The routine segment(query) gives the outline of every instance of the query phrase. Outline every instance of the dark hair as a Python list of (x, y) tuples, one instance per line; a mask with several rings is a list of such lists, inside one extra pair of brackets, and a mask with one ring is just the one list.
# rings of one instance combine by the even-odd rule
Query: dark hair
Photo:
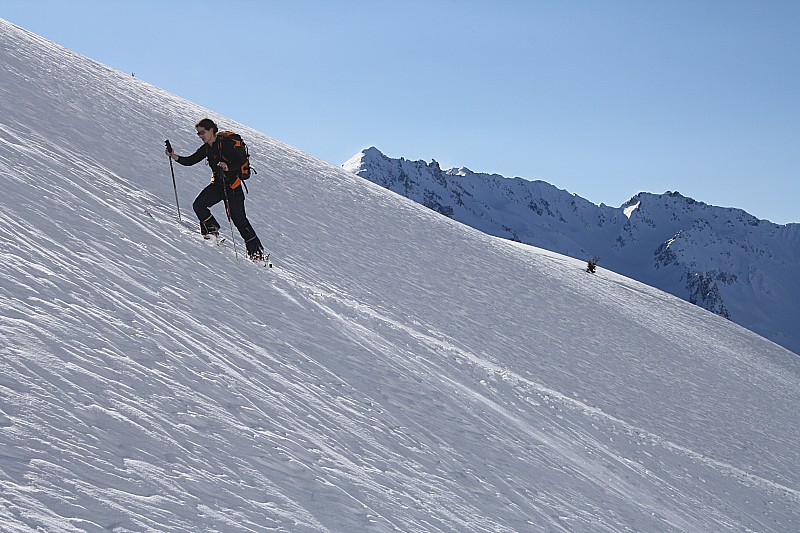
[(218, 131), (218, 127), (212, 120), (208, 118), (204, 118), (196, 123), (195, 128), (201, 127), (206, 130), (212, 130), (215, 135)]

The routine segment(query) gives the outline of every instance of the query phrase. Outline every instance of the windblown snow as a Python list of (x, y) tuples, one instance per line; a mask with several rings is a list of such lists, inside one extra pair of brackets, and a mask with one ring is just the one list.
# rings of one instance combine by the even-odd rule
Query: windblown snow
[[(795, 531), (800, 529), (800, 430), (795, 410), (800, 403), (800, 357), (732, 323), (660, 291), (604, 270), (588, 275), (579, 260), (484, 235), (252, 129), (64, 49), (0, 19), (0, 214), (0, 522), (2, 531), (477, 531)], [(190, 205), (210, 176), (207, 167), (175, 167), (181, 215), (179, 222), (164, 139), (185, 155), (198, 146), (192, 125), (205, 115), (246, 137), (258, 175), (249, 181), (248, 215), (274, 257), (275, 269), (265, 269), (236, 256), (231, 238), (221, 248), (198, 238)]]

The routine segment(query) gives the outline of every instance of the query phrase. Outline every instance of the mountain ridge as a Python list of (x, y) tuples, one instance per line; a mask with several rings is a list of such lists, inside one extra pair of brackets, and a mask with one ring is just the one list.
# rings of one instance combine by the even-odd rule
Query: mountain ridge
[(595, 204), (541, 180), (532, 181), (474, 172), (464, 167), (442, 170), (439, 163), (388, 158), (374, 146), (355, 155), (342, 166), (353, 173), (418, 202), (439, 213), (492, 235), (544, 248), (586, 261), (599, 256), (601, 266), (661, 289), (742, 325), (800, 354), (800, 335), (792, 318), (800, 315), (800, 290), (794, 282), (794, 265), (800, 264), (800, 224), (780, 225), (758, 219), (738, 208), (715, 207), (671, 191), (660, 194), (640, 192), (618, 208)]

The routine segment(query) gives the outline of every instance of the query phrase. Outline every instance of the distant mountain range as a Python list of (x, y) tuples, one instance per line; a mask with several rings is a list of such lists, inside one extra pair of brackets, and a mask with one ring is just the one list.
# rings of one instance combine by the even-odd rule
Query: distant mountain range
[(715, 207), (674, 192), (660, 194), (640, 193), (618, 208), (596, 204), (545, 182), (473, 172), (466, 168), (442, 170), (438, 163), (389, 158), (373, 147), (357, 154), (343, 165), (346, 170), (422, 204), (446, 216), (492, 235), (532, 245), (584, 260), (599, 258), (599, 265), (663, 290), (726, 318), (800, 354), (800, 284), (797, 280), (797, 269), (800, 264), (800, 224), (780, 225), (756, 218), (740, 209)]

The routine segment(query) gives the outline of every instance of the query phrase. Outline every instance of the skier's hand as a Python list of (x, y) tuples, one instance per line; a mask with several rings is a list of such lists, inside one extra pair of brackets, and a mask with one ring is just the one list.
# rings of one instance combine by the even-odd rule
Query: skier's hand
[(218, 165), (219, 168), (226, 172), (229, 170), (227, 163), (223, 162), (220, 162)]

